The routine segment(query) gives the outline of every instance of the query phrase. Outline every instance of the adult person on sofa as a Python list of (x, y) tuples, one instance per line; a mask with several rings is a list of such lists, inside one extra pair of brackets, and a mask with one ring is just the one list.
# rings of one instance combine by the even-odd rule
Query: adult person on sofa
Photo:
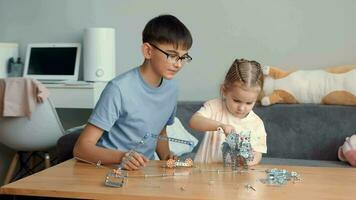
[(131, 152), (146, 134), (150, 134), (166, 136), (166, 126), (173, 124), (176, 111), (177, 101), (177, 86), (176, 81), (172, 80), (174, 76), (184, 65), (193, 59), (187, 54), (192, 45), (192, 40), (191, 33), (183, 23), (175, 17), (171, 15), (161, 15), (150, 20), (146, 25), (143, 31), (143, 42), (141, 49), (144, 57), (144, 61), (142, 65), (118, 76), (108, 83), (101, 96), (83, 131), (77, 141), (73, 151), (74, 156), (93, 162), (98, 162), (99, 160), (104, 164), (115, 164), (122, 163), (123, 167), (129, 170), (136, 170), (144, 166), (149, 160), (154, 158), (155, 150), (161, 160), (166, 160), (173, 157), (169, 150), (168, 141), (160, 140), (153, 138), (147, 138), (145, 144)]
[(225, 80), (220, 89), (222, 99), (215, 99), (207, 101), (192, 117), (189, 123), (192, 128), (198, 131), (204, 131), (206, 133), (195, 157), (195, 162), (211, 163), (212, 162), (222, 162), (223, 160), (221, 145), (224, 141), (226, 136), (218, 133), (218, 128), (222, 128), (225, 134), (227, 135), (234, 130), (238, 133), (242, 131), (251, 131), (251, 145), (253, 149), (254, 159), (247, 162), (248, 166), (257, 164), (261, 161), (262, 153), (267, 153), (266, 137), (266, 133), (263, 122), (252, 110), (262, 88), (262, 71), (259, 62), (240, 59), (236, 59), (233, 63), (226, 75)]

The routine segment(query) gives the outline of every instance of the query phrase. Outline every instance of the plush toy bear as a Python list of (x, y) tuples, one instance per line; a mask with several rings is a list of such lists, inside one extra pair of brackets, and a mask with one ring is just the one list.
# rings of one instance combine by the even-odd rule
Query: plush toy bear
[(306, 103), (327, 104), (350, 105), (356, 105), (356, 65), (344, 65), (346, 66), (341, 66), (329, 68), (322, 70), (300, 70), (287, 72), (274, 67), (264, 66), (262, 71), (264, 75), (263, 97), (261, 100), (261, 104), (265, 106), (278, 103)]
[(348, 162), (350, 165), (356, 167), (356, 135), (352, 135), (351, 137), (347, 137), (343, 145), (339, 148), (338, 153), (338, 158), (342, 161)]

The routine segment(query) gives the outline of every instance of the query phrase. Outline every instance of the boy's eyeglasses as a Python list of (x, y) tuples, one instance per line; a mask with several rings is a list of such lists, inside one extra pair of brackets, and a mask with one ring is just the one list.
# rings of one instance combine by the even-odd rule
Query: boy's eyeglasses
[(187, 54), (186, 54), (182, 56), (180, 56), (173, 54), (168, 53), (156, 46), (156, 45), (150, 43), (148, 43), (156, 49), (158, 50), (167, 56), (167, 61), (172, 64), (176, 64), (180, 59), (182, 65), (183, 65), (190, 62), (192, 59), (192, 57)]

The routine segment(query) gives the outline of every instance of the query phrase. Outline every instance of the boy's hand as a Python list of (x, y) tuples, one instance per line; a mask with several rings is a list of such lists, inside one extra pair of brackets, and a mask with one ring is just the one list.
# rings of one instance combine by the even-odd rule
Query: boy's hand
[(125, 153), (124, 157), (123, 157), (121, 162), (123, 166), (126, 170), (137, 170), (141, 167), (144, 167), (149, 160), (143, 155), (140, 154), (134, 151), (129, 151)]
[(226, 124), (224, 124), (220, 126), (223, 130), (225, 135), (228, 136), (234, 129), (234, 127), (230, 125)]
[(169, 155), (167, 160), (170, 159), (177, 160), (178, 158), (179, 157), (171, 152)]

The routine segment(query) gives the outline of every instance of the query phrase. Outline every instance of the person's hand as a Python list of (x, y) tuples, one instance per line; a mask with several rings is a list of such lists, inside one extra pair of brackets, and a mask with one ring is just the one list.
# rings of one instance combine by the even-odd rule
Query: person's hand
[(127, 151), (122, 159), (121, 164), (124, 169), (129, 170), (137, 170), (141, 167), (144, 167), (149, 160), (145, 156), (134, 151)]
[(224, 124), (220, 126), (222, 128), (225, 135), (225, 136), (229, 136), (227, 135), (230, 134), (234, 129), (234, 127), (230, 125), (226, 124)]
[(169, 155), (167, 160), (170, 159), (177, 160), (178, 158), (179, 157), (171, 152)]

